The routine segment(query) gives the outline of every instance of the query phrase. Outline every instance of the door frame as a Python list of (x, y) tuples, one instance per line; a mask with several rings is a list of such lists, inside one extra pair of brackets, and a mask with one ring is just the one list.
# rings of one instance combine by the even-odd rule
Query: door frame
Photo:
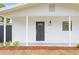
[[(35, 24), (36, 28), (36, 41), (45, 41), (45, 21), (36, 21), (36, 26)], [(37, 34), (38, 36), (37, 29), (37, 25), (38, 23), (42, 23), (43, 25), (43, 32), (42, 30), (43, 34), (42, 33), (43, 36), (41, 40), (37, 40)], [(41, 33), (40, 32), (40, 34), (41, 34)]]

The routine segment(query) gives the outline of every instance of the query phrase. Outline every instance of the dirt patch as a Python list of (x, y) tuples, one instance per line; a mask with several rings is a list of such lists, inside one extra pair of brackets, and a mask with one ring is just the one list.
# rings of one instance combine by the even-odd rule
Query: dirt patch
[(0, 47), (0, 55), (79, 55), (79, 48), (71, 47), (56, 47), (42, 46), (24, 46), (20, 47)]

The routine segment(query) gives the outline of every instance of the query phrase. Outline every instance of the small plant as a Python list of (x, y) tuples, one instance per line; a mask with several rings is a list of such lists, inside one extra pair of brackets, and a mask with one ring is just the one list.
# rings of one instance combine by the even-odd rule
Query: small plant
[(13, 46), (20, 46), (22, 44), (18, 41), (15, 41), (13, 44)]
[(78, 43), (76, 47), (79, 48), (79, 44)]
[(10, 40), (9, 42), (5, 42), (5, 46), (7, 47), (12, 46), (12, 42)]

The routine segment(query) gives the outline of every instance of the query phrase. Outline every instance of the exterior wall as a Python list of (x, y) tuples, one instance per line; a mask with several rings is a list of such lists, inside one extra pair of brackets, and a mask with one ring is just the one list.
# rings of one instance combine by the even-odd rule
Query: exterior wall
[(12, 41), (19, 41), (24, 44), (26, 44), (26, 17), (25, 16), (21, 16), (19, 17), (13, 17), (12, 20)]
[(55, 12), (49, 12), (52, 17), (52, 15), (57, 16), (78, 16), (79, 14), (79, 5), (77, 4), (73, 4), (69, 3), (71, 4), (63, 3), (57, 3), (59, 4), (55, 4)]
[[(54, 46), (52, 45), (57, 46), (68, 46), (69, 44), (69, 32), (67, 31), (62, 31), (62, 22), (64, 21), (68, 21), (68, 16), (29, 16), (28, 19), (28, 40), (25, 38), (27, 37), (26, 30), (26, 17), (24, 16), (20, 16), (22, 17), (13, 17), (12, 20), (13, 20), (12, 27), (12, 32), (13, 30), (12, 35), (12, 40), (15, 41), (19, 41), (23, 43), (25, 45), (27, 43), (30, 45), (49, 45), (52, 46), (50, 45)], [(77, 16), (71, 16), (72, 24), (71, 39), (72, 46), (74, 46), (78, 44), (79, 42), (79, 35), (78, 37), (79, 33), (79, 25), (78, 27), (79, 23), (79, 17)], [(44, 21), (45, 23), (45, 41), (36, 41), (36, 22), (38, 21)], [(52, 23), (50, 26), (49, 23), (50, 19), (52, 22)]]
[[(28, 19), (29, 19), (28, 22), (28, 35), (29, 45), (58, 45), (68, 46), (69, 40), (69, 32), (67, 31), (62, 31), (62, 22), (64, 21), (68, 21), (68, 16), (53, 16), (55, 17), (51, 16), (29, 16)], [(38, 21), (44, 21), (45, 23), (45, 41), (36, 41), (36, 22)], [(52, 25), (49, 25), (49, 21), (51, 20), (52, 21)], [(37, 44), (35, 44), (35, 43), (36, 43)]]
[(72, 16), (71, 20), (72, 18), (72, 27), (71, 36), (71, 40), (72, 44), (79, 44), (79, 16)]

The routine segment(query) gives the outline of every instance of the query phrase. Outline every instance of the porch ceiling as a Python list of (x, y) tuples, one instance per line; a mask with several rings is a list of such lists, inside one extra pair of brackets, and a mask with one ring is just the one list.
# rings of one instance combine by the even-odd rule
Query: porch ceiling
[[(38, 5), (43, 3), (26, 3), (28, 4), (25, 3), (23, 4), (17, 4), (11, 7), (7, 8), (1, 8), (0, 11), (0, 15), (4, 15), (11, 12), (11, 11), (15, 11), (19, 9), (21, 9), (27, 7), (33, 6), (38, 4)], [(55, 4), (64, 8), (67, 8), (72, 10), (73, 9), (79, 9), (78, 6), (79, 8), (79, 3), (57, 3)]]
[(17, 11), (15, 10), (21, 9), (27, 7), (25, 8), (30, 7), (36, 5), (37, 3), (36, 4), (32, 3), (19, 3), (21, 4), (17, 4), (13, 6), (6, 8), (7, 7), (3, 8), (0, 8), (0, 15), (5, 15), (3, 14), (8, 13), (12, 11)]

